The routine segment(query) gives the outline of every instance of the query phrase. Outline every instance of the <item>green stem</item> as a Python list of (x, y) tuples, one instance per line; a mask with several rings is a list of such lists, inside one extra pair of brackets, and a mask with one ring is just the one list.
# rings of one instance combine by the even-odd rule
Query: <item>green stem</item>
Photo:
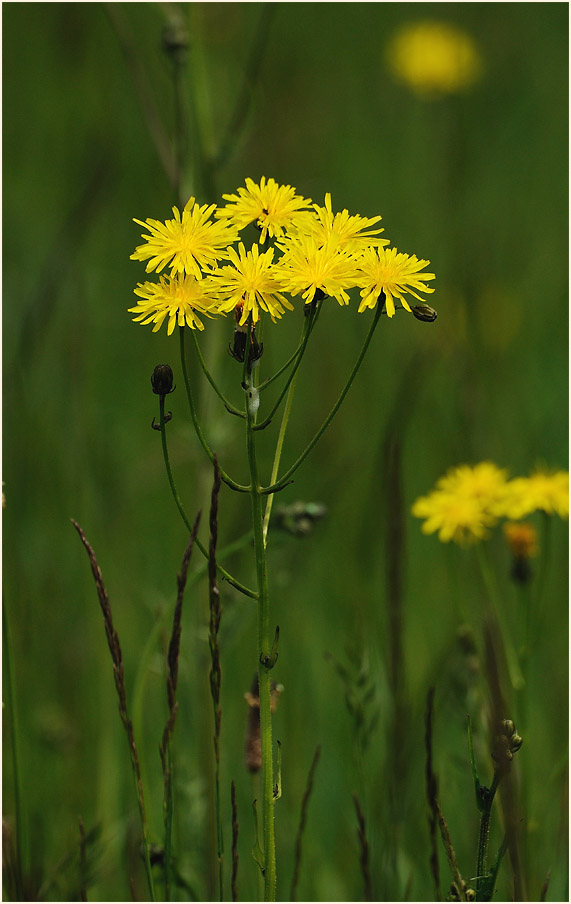
[(164, 811), (165, 841), (164, 846), (165, 895), (165, 900), (170, 902), (171, 898), (172, 868), (172, 844), (173, 800), (172, 763), (171, 742), (169, 737), (167, 744), (165, 758), (166, 774), (165, 778)]
[(301, 341), (295, 352), (282, 368), (257, 389), (260, 391), (267, 386), (275, 379), (295, 360), (295, 364), (280, 394), (271, 411), (264, 421), (254, 427), (257, 430), (261, 430), (269, 425), (296, 375), (302, 359), (305, 352), (308, 340), (318, 316), (319, 308), (317, 310), (313, 309), (305, 320)]
[(225, 397), (218, 387), (215, 381), (207, 367), (198, 343), (198, 341), (195, 330), (192, 330), (192, 334), (198, 359), (205, 376), (207, 380), (210, 384), (229, 412), (242, 418), (245, 417), (244, 413), (230, 403)]
[(494, 798), (500, 779), (500, 773), (495, 770), (492, 785), (487, 793), (483, 802), (480, 825), (477, 866), (476, 879), (476, 900), (490, 900), (489, 893), (489, 879), (487, 871), (487, 864), (491, 811)]
[(502, 608), (499, 604), (497, 588), (486, 553), (486, 549), (483, 543), (478, 543), (476, 547), (477, 555), (481, 573), (487, 593), (490, 610), (497, 624), (512, 687), (516, 690), (521, 690), (526, 683), (522, 673), (515, 647), (506, 628)]
[[(160, 422), (163, 426), (161, 430), (162, 450), (170, 488), (175, 502), (184, 523), (190, 533), (192, 530), (192, 526), (187, 516), (175, 485), (169, 458), (166, 434), (166, 430), (164, 424), (164, 396), (160, 396)], [(257, 593), (251, 590), (232, 576), (226, 569), (218, 564), (218, 570), (225, 580), (245, 595), (253, 599), (257, 599)], [(198, 537), (196, 537), (196, 545), (204, 557), (208, 560), (208, 551)]]
[[(295, 376), (290, 385), (276, 446), (271, 476), (270, 480), (272, 484), (276, 481), (286, 432), (292, 405), (296, 382)], [(266, 505), (263, 522), (263, 536), (264, 544), (267, 545), (267, 536), (272, 508), (273, 504), (274, 494), (269, 494)]]
[(265, 489), (266, 493), (275, 491), (282, 488), (292, 475), (302, 463), (316, 444), (331, 422), (345, 398), (361, 365), (381, 315), (383, 305), (378, 303), (375, 313), (374, 318), (358, 357), (345, 386), (332, 409), (320, 428), (306, 448), (295, 462), (276, 484)]
[[(180, 353), (183, 376), (185, 384), (189, 406), (190, 413), (197, 436), (210, 461), (214, 463), (214, 455), (207, 443), (199, 423), (197, 416), (187, 370), (185, 352), (185, 333), (186, 327), (179, 327), (180, 343)], [(238, 492), (251, 493), (251, 487), (238, 484), (220, 467), (221, 477), (230, 488)]]
[(273, 782), (272, 738), (270, 700), (271, 691), (270, 670), (273, 664), (270, 658), (271, 645), (266, 555), (264, 539), (261, 488), (259, 483), (255, 444), (254, 423), (255, 416), (252, 412), (247, 392), (246, 406), (247, 424), (247, 442), (248, 458), (251, 482), (251, 498), (258, 594), (258, 670), (262, 767), (261, 774), (262, 829), (263, 845), (264, 877), (264, 901), (276, 901), (276, 869)]

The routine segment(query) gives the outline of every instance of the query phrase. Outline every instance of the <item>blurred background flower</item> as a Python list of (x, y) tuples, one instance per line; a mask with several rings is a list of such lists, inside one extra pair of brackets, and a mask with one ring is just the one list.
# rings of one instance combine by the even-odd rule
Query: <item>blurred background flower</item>
[(386, 49), (386, 61), (394, 75), (409, 86), (414, 92), (423, 97), (434, 97), (462, 92), (471, 87), (482, 77), (483, 61), (476, 43), (467, 31), (451, 23), (425, 21), (405, 26), (394, 35)]

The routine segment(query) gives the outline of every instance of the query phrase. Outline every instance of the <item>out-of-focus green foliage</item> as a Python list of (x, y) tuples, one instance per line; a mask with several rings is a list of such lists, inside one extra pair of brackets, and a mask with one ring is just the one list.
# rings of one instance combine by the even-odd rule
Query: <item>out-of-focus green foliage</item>
[[(213, 197), (199, 178), (195, 120), (206, 152), (213, 152), (233, 113), (263, 4), (195, 4), (178, 6), (191, 35), (186, 100), (191, 123), (186, 193), (212, 203), (250, 177), (271, 176), (319, 202), (331, 189), (334, 208), (382, 218), (386, 236), (401, 250), (431, 260), (438, 320), (428, 325), (402, 313), (382, 322), (347, 403), (278, 502), (310, 501), (326, 505), (329, 516), (304, 539), (276, 532), (269, 545), (272, 617), (281, 629), (276, 679), (285, 687), (273, 724), (282, 743), (283, 795), (276, 807), (279, 894), (288, 896), (301, 799), (315, 747), (322, 746), (304, 837), (298, 896), (308, 900), (356, 900), (363, 894), (352, 792), (359, 793), (369, 833), (373, 890), (376, 899), (432, 900), (424, 782), (423, 712), (428, 686), (436, 685), (434, 753), (444, 809), (465, 879), (474, 874), (478, 827), (465, 737), (466, 713), (471, 711), (482, 778), (491, 773), (482, 710), (487, 693), (481, 669), (458, 640), (468, 623), (479, 638), (482, 590), (471, 554), (422, 535), (409, 507), (451, 465), (490, 459), (520, 475), (538, 463), (567, 468), (567, 7), (563, 4), (275, 4), (244, 130), (227, 164), (214, 175)], [(212, 476), (188, 422), (175, 338), (138, 327), (127, 312), (143, 268), (128, 259), (141, 234), (132, 217), (165, 219), (176, 201), (146, 127), (116, 28), (126, 35), (168, 136), (175, 119), (170, 65), (160, 46), (168, 4), (13, 4), (3, 7), (4, 317), (4, 595), (12, 631), (25, 829), (24, 858), (45, 898), (77, 894), (77, 865), (60, 863), (79, 846), (78, 819), (101, 833), (90, 851), (91, 899), (130, 899), (129, 876), (144, 893), (142, 867), (133, 851), (138, 829), (136, 803), (101, 618), (87, 560), (69, 519), (78, 519), (95, 549), (105, 578), (124, 655), (128, 690), (143, 767), (152, 841), (162, 839), (162, 782), (158, 747), (165, 719), (164, 658), (186, 533), (168, 491), (158, 436), (149, 426), (157, 411), (149, 380), (156, 363), (170, 362), (180, 388), (168, 399), (171, 458), (188, 513), (207, 508)], [(567, 547), (565, 524), (554, 520), (549, 571), (530, 683), (520, 759), (527, 809), (529, 895), (536, 895), (551, 868), (550, 898), (566, 895), (566, 804), (560, 805), (567, 772)], [(212, 813), (212, 728), (208, 678), (207, 587), (200, 579), (188, 589), (183, 620), (176, 755), (175, 845), (180, 871), (203, 900), (215, 894), (215, 830)], [(240, 831), (240, 897), (256, 898), (251, 778), (242, 764), (248, 692), (255, 669), (255, 605), (224, 586), (222, 624), (222, 779), (227, 855), (230, 859), (230, 782), (236, 782)], [(395, 30), (419, 17), (450, 21), (470, 32), (485, 62), (482, 80), (463, 95), (427, 100), (416, 98), (386, 70), (384, 48)], [(283, 461), (289, 467), (330, 409), (359, 350), (370, 317), (330, 302), (302, 366)], [(393, 524), (386, 451), (397, 443), (404, 512), (401, 672), (396, 696), (386, 554)], [(211, 444), (238, 480), (246, 477), (242, 427), (201, 383), (198, 393)], [(230, 395), (239, 402), (241, 369), (227, 354), (231, 322), (209, 323), (202, 349)], [(301, 320), (293, 313), (265, 326), (263, 367), (268, 374), (295, 348)], [(248, 528), (249, 502), (224, 489), (220, 501), (220, 545), (228, 544)], [(489, 543), (504, 594), (507, 623), (517, 635), (520, 600), (508, 580), (509, 558), (498, 530)], [(10, 721), (4, 751), (4, 817), (14, 825)], [(248, 548), (227, 563), (242, 580), (253, 580)], [(500, 871), (498, 897), (510, 898), (509, 858)], [(273, 437), (263, 438), (262, 465), (269, 476)], [(334, 663), (344, 663), (356, 687), (345, 687)], [(354, 726), (358, 709), (366, 706), (366, 733)], [(165, 627), (148, 639), (162, 613)], [(407, 716), (395, 730), (394, 711)]]

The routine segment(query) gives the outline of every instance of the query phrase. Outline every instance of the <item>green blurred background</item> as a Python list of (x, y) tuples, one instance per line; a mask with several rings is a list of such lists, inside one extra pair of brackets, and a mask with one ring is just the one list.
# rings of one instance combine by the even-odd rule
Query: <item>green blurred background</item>
[[(191, 39), (182, 97), (189, 142), (184, 193), (212, 203), (250, 178), (273, 177), (319, 203), (330, 190), (334, 209), (382, 217), (386, 236), (401, 250), (430, 260), (438, 320), (430, 326), (403, 314), (381, 322), (359, 377), (332, 426), (274, 506), (301, 500), (326, 504), (329, 516), (304, 540), (276, 533), (269, 547), (272, 620), (282, 628), (276, 678), (286, 687), (273, 724), (283, 747), (283, 796), (276, 806), (279, 898), (288, 899), (301, 797), (315, 747), (323, 745), (306, 827), (298, 898), (309, 900), (361, 900), (363, 888), (352, 796), (357, 791), (367, 820), (375, 900), (432, 900), (424, 779), (424, 708), (428, 687), (436, 685), (434, 753), (444, 807), (464, 877), (474, 876), (478, 825), (465, 738), (466, 712), (475, 720), (482, 781), (491, 779), (484, 720), (486, 688), (479, 663), (464, 654), (458, 631), (468, 623), (478, 639), (483, 591), (472, 553), (423, 535), (409, 508), (452, 465), (489, 459), (521, 476), (540, 463), (566, 469), (568, 430), (567, 214), (568, 6), (560, 3), (428, 4), (73, 4), (3, 4), (4, 172), (4, 595), (11, 631), (22, 786), (24, 856), (31, 895), (62, 901), (77, 896), (78, 816), (99, 835), (90, 850), (91, 900), (130, 899), (129, 875), (144, 897), (144, 879), (136, 856), (137, 812), (126, 742), (120, 724), (104, 631), (88, 563), (69, 518), (80, 522), (100, 559), (122, 645), (136, 734), (142, 758), (152, 841), (162, 840), (162, 779), (157, 748), (166, 716), (163, 657), (186, 534), (169, 493), (157, 434), (149, 428), (158, 407), (148, 379), (156, 363), (171, 362), (179, 389), (168, 399), (172, 464), (189, 515), (208, 506), (211, 477), (187, 417), (176, 337), (138, 327), (127, 312), (144, 267), (128, 259), (141, 234), (132, 217), (166, 219), (176, 199), (147, 128), (136, 82), (171, 137), (176, 127), (172, 67), (160, 44), (165, 22), (181, 17)], [(550, 868), (549, 900), (567, 899), (567, 527), (554, 520), (548, 581), (538, 628), (521, 767), (527, 804), (529, 897), (535, 900)], [(203, 901), (215, 895), (207, 588), (197, 577), (185, 602), (175, 751), (177, 774), (177, 853), (180, 871)], [(242, 764), (249, 688), (256, 665), (254, 604), (224, 586), (222, 626), (222, 775), (227, 861), (230, 847), (230, 781), (236, 781), (240, 830), (240, 898), (256, 898), (251, 778)], [(385, 62), (386, 43), (400, 27), (419, 18), (455, 23), (472, 35), (484, 62), (482, 80), (458, 96), (420, 98), (392, 77)], [(360, 347), (370, 317), (330, 302), (302, 367), (283, 460), (289, 467), (334, 402)], [(196, 384), (207, 433), (225, 468), (245, 482), (245, 437), (208, 389)], [(199, 154), (214, 154), (232, 116), (261, 26), (264, 48), (242, 129), (225, 164), (204, 177)], [(231, 323), (209, 323), (202, 346), (226, 391), (238, 402), (241, 370), (226, 353)], [(301, 324), (295, 312), (264, 331), (266, 375), (294, 349)], [(399, 691), (395, 695), (394, 622), (389, 615), (387, 579), (390, 556), (396, 556), (403, 584)], [(219, 543), (229, 543), (248, 529), (249, 501), (222, 490)], [(510, 559), (497, 529), (490, 542), (509, 622), (517, 642), (520, 602), (507, 577)], [(344, 684), (327, 652), (348, 669), (372, 730), (363, 740), (346, 705)], [(14, 827), (11, 711), (4, 730), (4, 817)], [(248, 548), (226, 563), (243, 581), (254, 581)], [(269, 477), (276, 426), (261, 441), (262, 466)], [(511, 896), (510, 865), (505, 861), (496, 897)], [(390, 546), (401, 510), (405, 526), (403, 547)], [(448, 867), (441, 851), (442, 887), (449, 886)], [(403, 508), (390, 490), (399, 476)], [(496, 809), (492, 847), (501, 839)]]

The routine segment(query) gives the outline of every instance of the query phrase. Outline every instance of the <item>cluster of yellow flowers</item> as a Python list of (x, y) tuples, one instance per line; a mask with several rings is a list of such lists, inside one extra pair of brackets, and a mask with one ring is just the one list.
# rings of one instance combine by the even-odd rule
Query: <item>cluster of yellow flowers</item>
[(485, 538), (488, 529), (494, 525), (502, 518), (518, 521), (536, 511), (542, 511), (548, 514), (557, 514), (562, 518), (569, 518), (569, 475), (567, 471), (549, 472), (545, 470), (537, 470), (528, 477), (508, 479), (507, 471), (499, 468), (493, 462), (483, 462), (473, 466), (463, 465), (449, 470), (445, 476), (439, 479), (434, 490), (428, 495), (417, 499), (412, 508), (412, 515), (426, 519), (421, 529), (427, 534), (437, 532), (441, 542), (453, 541), (462, 544)]
[[(210, 317), (234, 311), (241, 326), (250, 318), (255, 325), (264, 310), (274, 321), (295, 306), (284, 295), (300, 296), (305, 304), (331, 296), (341, 305), (349, 304), (348, 290), (356, 286), (362, 291), (359, 312), (383, 303), (390, 318), (398, 306), (412, 312), (405, 293), (423, 302), (418, 292), (433, 292), (426, 284), (435, 274), (419, 272), (430, 263), (388, 248), (389, 241), (379, 237), (384, 230), (378, 227), (381, 217), (367, 218), (344, 211), (333, 213), (331, 195), (326, 193), (324, 207), (296, 194), (296, 188), (262, 177), (258, 184), (248, 177), (235, 194), (223, 195), (225, 206), (200, 205), (191, 197), (182, 212), (173, 207), (174, 218), (163, 222), (151, 219), (134, 221), (149, 231), (141, 236), (145, 240), (130, 257), (146, 263), (146, 272), (170, 270), (156, 282), (139, 283), (134, 291), (140, 300), (130, 310), (141, 324), (152, 324), (156, 332), (166, 319), (169, 336), (176, 326), (204, 329), (200, 316)], [(240, 231), (253, 224), (260, 230), (260, 239), (247, 250), (240, 238)], [(430, 308), (424, 316), (419, 319), (433, 319)], [(270, 239), (275, 244), (262, 251)]]

